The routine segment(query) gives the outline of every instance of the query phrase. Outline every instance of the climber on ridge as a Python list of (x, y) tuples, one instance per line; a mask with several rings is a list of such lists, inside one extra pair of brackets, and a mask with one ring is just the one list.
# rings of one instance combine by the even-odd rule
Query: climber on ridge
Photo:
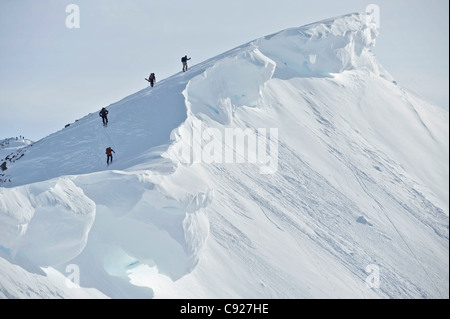
[(151, 87), (153, 87), (155, 82), (156, 82), (156, 80), (155, 73), (151, 73), (148, 79), (146, 77), (145, 80), (146, 80), (150, 83)]
[(109, 146), (106, 150), (107, 160), (107, 164), (108, 166), (112, 163), (113, 159), (112, 152), (115, 153), (115, 151), (110, 147)]
[(185, 56), (181, 58), (181, 61), (183, 65), (183, 72), (187, 71), (188, 69), (187, 61), (191, 59), (192, 58), (188, 58), (186, 54)]
[(99, 111), (99, 116), (102, 117), (103, 125), (103, 126), (107, 126), (108, 122), (108, 120), (107, 116), (109, 112), (108, 111), (104, 106), (100, 112)]

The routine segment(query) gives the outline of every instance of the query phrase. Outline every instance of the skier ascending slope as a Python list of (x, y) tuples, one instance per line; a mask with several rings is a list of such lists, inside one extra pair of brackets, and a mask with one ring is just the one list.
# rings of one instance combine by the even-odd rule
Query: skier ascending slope
[(188, 70), (187, 61), (191, 59), (192, 58), (188, 58), (186, 54), (185, 56), (181, 58), (181, 61), (183, 65), (183, 72), (187, 71)]
[(151, 87), (153, 87), (155, 82), (156, 82), (156, 78), (154, 73), (151, 73), (148, 79), (146, 77), (145, 80), (146, 80), (150, 83)]
[(108, 122), (108, 120), (107, 116), (109, 112), (108, 111), (104, 106), (100, 112), (99, 111), (99, 116), (102, 117), (103, 125), (106, 126), (107, 126)]
[(115, 151), (110, 147), (109, 146), (106, 150), (107, 160), (107, 165), (111, 164), (113, 160), (112, 153), (112, 152), (115, 153)]

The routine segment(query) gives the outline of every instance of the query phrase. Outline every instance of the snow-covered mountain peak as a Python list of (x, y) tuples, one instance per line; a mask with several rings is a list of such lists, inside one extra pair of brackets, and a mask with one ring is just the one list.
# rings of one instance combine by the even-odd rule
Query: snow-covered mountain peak
[[(370, 15), (355, 13), (301, 27), (288, 29), (250, 42), (190, 68), (189, 72), (182, 72), (162, 81), (153, 89), (145, 89), (109, 106), (110, 127), (104, 129), (97, 124), (101, 121), (96, 111), (36, 143), (22, 155), (22, 161), (10, 165), (8, 181), (3, 186), (15, 186), (65, 175), (87, 173), (104, 170), (102, 156), (107, 146), (120, 149), (116, 156), (122, 160), (116, 164), (116, 169), (126, 169), (146, 162), (146, 158), (158, 157), (173, 143), (174, 134), (191, 113), (197, 117), (202, 114), (217, 123), (230, 124), (236, 109), (242, 106), (262, 106), (260, 91), (270, 79), (288, 80), (292, 78), (332, 78), (345, 71), (354, 70), (371, 73), (392, 80), (369, 50), (375, 44), (376, 26)], [(170, 170), (170, 161), (164, 164)]]
[[(370, 51), (375, 42), (376, 26), (367, 14), (352, 14), (280, 32), (247, 43), (176, 74), (109, 106), (109, 125), (104, 127), (98, 113), (101, 107), (93, 106), (93, 112), (55, 133), (21, 150), (20, 159), (7, 164), (0, 190), (0, 296), (29, 297), (50, 297), (49, 291), (57, 291), (60, 296), (73, 296), (61, 279), (68, 268), (78, 270), (80, 287), (94, 287), (96, 295), (111, 297), (198, 298), (401, 298), (448, 297), (448, 162), (449, 158), (448, 113), (415, 96), (394, 83)], [(110, 145), (115, 151), (113, 164), (107, 167), (105, 150)], [(79, 295), (93, 295), (91, 290), (80, 288)]]
[(274, 76), (285, 79), (293, 77), (328, 77), (335, 73), (340, 73), (347, 70), (364, 69), (373, 72), (378, 75), (382, 75), (391, 78), (381, 67), (371, 52), (371, 48), (375, 45), (375, 40), (378, 33), (376, 25), (371, 15), (356, 13), (311, 24), (301, 27), (288, 29), (263, 38), (256, 41), (259, 50), (276, 62), (277, 68)]

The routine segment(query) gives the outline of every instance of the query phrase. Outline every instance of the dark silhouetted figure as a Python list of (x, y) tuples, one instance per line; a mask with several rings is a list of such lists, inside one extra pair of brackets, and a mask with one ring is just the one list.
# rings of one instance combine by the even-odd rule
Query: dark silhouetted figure
[(183, 57), (182, 56), (181, 61), (183, 65), (183, 72), (187, 71), (188, 69), (187, 61), (191, 59), (192, 58), (188, 58), (187, 55)]
[(107, 116), (109, 112), (108, 111), (104, 106), (100, 112), (99, 111), (99, 116), (102, 117), (103, 125), (106, 126), (107, 126), (108, 122), (108, 120)]
[(112, 153), (116, 153), (115, 152), (111, 147), (109, 147), (106, 149), (107, 161), (107, 165), (110, 165), (112, 163), (113, 159)]

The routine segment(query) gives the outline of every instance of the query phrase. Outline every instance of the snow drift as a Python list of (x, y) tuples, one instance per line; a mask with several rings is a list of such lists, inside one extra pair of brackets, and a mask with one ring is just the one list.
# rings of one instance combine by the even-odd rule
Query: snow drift
[[(109, 127), (103, 128), (97, 110), (56, 133), (17, 151), (23, 154), (18, 161), (8, 161), (0, 187), (0, 296), (8, 298), (80, 298), (448, 298), (448, 114), (397, 85), (371, 52), (377, 33), (375, 24), (368, 14), (352, 14), (287, 30), (253, 41), (199, 64), (109, 106)], [(69, 275), (67, 269), (77, 269), (76, 293), (62, 278)], [(116, 152), (113, 164), (107, 168), (105, 150), (110, 145)]]

